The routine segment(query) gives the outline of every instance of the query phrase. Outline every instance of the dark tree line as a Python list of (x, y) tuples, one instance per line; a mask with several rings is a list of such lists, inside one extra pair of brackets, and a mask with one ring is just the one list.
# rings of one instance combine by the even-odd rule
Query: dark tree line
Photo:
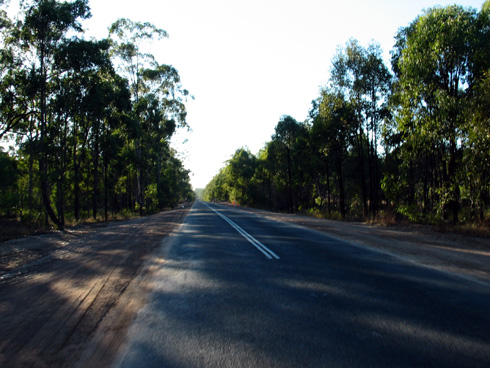
[(82, 30), (81, 21), (90, 17), (88, 0), (65, 2), (50, 0), (31, 0), (22, 2), (22, 10), (17, 19), (9, 19), (0, 0), (0, 29), (1, 33), (0, 70), (0, 137), (15, 140), (15, 150), (8, 153), (0, 152), (0, 166), (8, 176), (0, 182), (0, 214), (17, 215), (28, 221), (51, 222), (62, 228), (67, 219), (79, 220), (90, 217), (107, 219), (120, 213), (128, 212), (151, 213), (175, 205), (179, 200), (193, 196), (189, 182), (189, 174), (169, 144), (170, 138), (178, 127), (186, 127), (186, 111), (184, 103), (189, 93), (181, 87), (179, 73), (171, 66), (158, 63), (153, 56), (144, 52), (144, 41), (167, 36), (165, 32), (150, 24), (121, 19), (112, 25), (107, 40), (87, 40), (81, 37)]
[(455, 5), (429, 9), (397, 33), (393, 50), (391, 70), (384, 64), (379, 46), (375, 44), (364, 47), (354, 40), (339, 48), (332, 62), (330, 82), (313, 102), (308, 121), (299, 122), (289, 116), (282, 116), (269, 143), (256, 155), (240, 148), (206, 188), (203, 196), (209, 200), (233, 200), (243, 204), (289, 212), (304, 211), (336, 218), (373, 218), (385, 211), (400, 214), (413, 221), (431, 222), (446, 221), (484, 221), (488, 219), (490, 204), (490, 1), (486, 1), (480, 11)]

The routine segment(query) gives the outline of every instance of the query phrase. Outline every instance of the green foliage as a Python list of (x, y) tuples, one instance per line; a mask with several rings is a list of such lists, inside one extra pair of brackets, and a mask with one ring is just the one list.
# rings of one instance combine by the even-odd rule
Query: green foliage
[(176, 201), (161, 184), (162, 175), (161, 171), (162, 161), (169, 149), (169, 140), (177, 127), (186, 127), (186, 111), (184, 102), (189, 95), (188, 91), (182, 88), (179, 75), (176, 69), (168, 65), (158, 63), (152, 54), (144, 52), (145, 43), (168, 36), (166, 32), (149, 23), (134, 22), (128, 19), (118, 19), (109, 29), (112, 45), (111, 53), (122, 74), (128, 81), (131, 94), (133, 127), (133, 134), (135, 146), (137, 173), (136, 177), (138, 190), (136, 198), (141, 215), (146, 208), (145, 203), (153, 203), (154, 201), (145, 201), (145, 195), (149, 176), (156, 172), (157, 183), (156, 187), (159, 206), (163, 206), (167, 202), (171, 203)]
[(252, 179), (255, 169), (255, 157), (247, 150), (242, 148), (236, 151), (233, 157), (228, 162), (227, 170), (226, 171), (229, 194), (229, 199), (232, 201), (236, 201), (239, 203), (246, 204), (250, 203), (251, 197), (251, 189)]
[[(405, 193), (403, 208), (412, 208), (414, 203), (420, 203), (425, 212), (436, 213), (447, 219), (451, 213), (453, 222), (457, 222), (461, 201), (461, 184), (464, 179), (466, 169), (461, 159), (465, 151), (474, 155), (474, 151), (464, 144), (471, 142), (475, 126), (470, 126), (470, 113), (475, 97), (475, 86), (479, 85), (482, 74), (483, 61), (482, 54), (489, 55), (488, 28), (480, 27), (482, 20), (475, 10), (454, 6), (431, 8), (398, 34), (394, 62), (394, 68), (398, 73), (395, 89), (397, 105), (395, 111), (396, 133), (401, 135), (403, 142), (397, 152), (402, 163), (399, 168)], [(482, 39), (486, 39), (487, 43), (483, 46)]]
[(207, 201), (230, 201), (228, 190), (228, 185), (226, 181), (226, 174), (225, 169), (221, 169), (219, 173), (213, 177), (213, 178), (204, 189), (204, 199)]
[(378, 151), (381, 125), (388, 116), (387, 102), (391, 84), (391, 76), (381, 57), (382, 52), (379, 46), (373, 43), (366, 48), (362, 47), (356, 40), (350, 40), (343, 49), (339, 48), (332, 64), (331, 88), (344, 99), (349, 102), (352, 114), (349, 120), (355, 132), (351, 141), (357, 152), (358, 170), (359, 174), (358, 179), (361, 190), (361, 197), (364, 217), (375, 217), (381, 203), (379, 157)]
[(138, 210), (143, 214), (157, 211), (174, 205), (180, 200), (194, 198), (189, 182), (189, 174), (168, 144), (177, 127), (187, 127), (185, 104), (188, 92), (181, 87), (179, 74), (175, 68), (157, 62), (152, 55), (144, 51), (146, 41), (167, 36), (165, 32), (148, 23), (137, 23), (126, 19), (117, 21), (111, 28), (111, 39), (89, 41), (76, 37), (82, 30), (80, 21), (91, 16), (87, 0), (64, 2), (52, 0), (32, 0), (22, 2), (22, 11), (17, 22), (10, 21), (4, 11), (0, 12), (1, 51), (0, 56), (0, 139), (7, 136), (15, 139), (18, 147), (15, 158), (1, 156), (3, 170), (14, 170), (9, 163), (14, 163), (15, 171), (10, 177), (13, 183), (1, 183), (1, 212), (14, 211), (23, 218), (37, 221), (45, 218), (44, 213), (60, 228), (64, 226), (65, 218), (80, 220), (89, 216), (98, 219)]
[(346, 218), (346, 208), (345, 204), (346, 198), (344, 178), (344, 173), (349, 147), (355, 139), (356, 132), (353, 123), (355, 119), (355, 112), (352, 105), (340, 94), (328, 89), (324, 89), (319, 100), (314, 102), (314, 107), (310, 114), (312, 118), (312, 124), (310, 132), (310, 141), (315, 148), (312, 157), (316, 158), (316, 170), (317, 190), (319, 196), (315, 202), (327, 211), (328, 215), (332, 213), (333, 207), (337, 207), (342, 218)]
[[(282, 116), (270, 140), (256, 156), (244, 148), (239, 149), (200, 194), (205, 200), (234, 201), (242, 204), (290, 212), (299, 211), (322, 217), (371, 219), (398, 216), (418, 222), (460, 221), (486, 221), (490, 207), (490, 2), (486, 1), (480, 11), (455, 5), (429, 9), (396, 34), (392, 60), (393, 77), (383, 62), (379, 46), (374, 43), (364, 47), (354, 39), (339, 48), (332, 62), (330, 82), (313, 102), (308, 121), (299, 122), (290, 116)], [(150, 213), (174, 206), (181, 200), (196, 198), (189, 184), (189, 174), (168, 143), (177, 128), (187, 127), (185, 102), (191, 95), (182, 87), (178, 71), (169, 65), (159, 63), (147, 50), (148, 43), (167, 37), (167, 33), (151, 24), (120, 19), (111, 26), (108, 39), (89, 41), (79, 38), (82, 20), (91, 16), (88, 1), (29, 0), (23, 2), (23, 12), (14, 23), (0, 8), (0, 138), (15, 139), (17, 150), (12, 156), (0, 152), (0, 168), (4, 174), (0, 182), (0, 214), (16, 214), (36, 222), (47, 217), (61, 229), (66, 219), (104, 218), (134, 211)]]
[(289, 212), (302, 211), (314, 216), (379, 220), (389, 224), (399, 217), (414, 222), (437, 223), (443, 221), (487, 221), (490, 206), (490, 1), (485, 1), (480, 12), (456, 5), (429, 9), (396, 34), (392, 60), (393, 77), (383, 62), (379, 46), (374, 43), (364, 47), (355, 40), (349, 40), (344, 47), (339, 47), (332, 63), (330, 82), (313, 102), (308, 121), (300, 123), (287, 115), (281, 118), (271, 139), (256, 157), (240, 149), (206, 188), (204, 198), (210, 200), (241, 200), (244, 204)]
[(194, 190), (195, 199), (196, 198), (200, 200), (204, 200), (204, 188), (198, 188)]
[(18, 201), (16, 188), (19, 175), (16, 160), (0, 149), (0, 173), (1, 171), (0, 180), (0, 214), (5, 215), (9, 215), (13, 214)]

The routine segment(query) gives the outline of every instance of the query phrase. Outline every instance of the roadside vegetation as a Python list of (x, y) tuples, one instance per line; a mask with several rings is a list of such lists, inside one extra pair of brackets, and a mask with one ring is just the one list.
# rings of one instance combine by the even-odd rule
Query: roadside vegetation
[(428, 9), (396, 34), (390, 69), (384, 64), (380, 47), (375, 42), (365, 47), (352, 39), (339, 48), (331, 64), (330, 82), (313, 101), (308, 120), (300, 122), (285, 114), (280, 120), (271, 139), (257, 155), (241, 147), (205, 188), (203, 196), (206, 200), (228, 201), (256, 207), (287, 212), (301, 212), (328, 218), (369, 220), (390, 223), (402, 220), (419, 223), (440, 224), (475, 224), (487, 228), (490, 218), (490, 1), (486, 1), (480, 10), (455, 5)]
[(106, 39), (98, 40), (84, 38), (81, 22), (91, 16), (88, 0), (65, 2), (50, 0), (26, 0), (21, 2), (21, 10), (14, 20), (7, 15), (8, 1), (0, 0), (0, 139), (8, 140), (13, 147), (7, 152), (0, 150), (0, 216), (3, 224), (17, 221), (37, 227), (55, 226), (61, 229), (68, 223), (83, 221), (105, 220), (152, 213), (174, 206), (181, 200), (193, 198), (188, 172), (169, 143), (177, 128), (187, 128), (185, 102), (191, 96), (181, 85), (178, 71), (170, 65), (162, 64), (145, 50), (148, 42), (167, 37), (166, 32), (148, 23), (134, 22), (128, 19), (119, 19), (110, 28)]

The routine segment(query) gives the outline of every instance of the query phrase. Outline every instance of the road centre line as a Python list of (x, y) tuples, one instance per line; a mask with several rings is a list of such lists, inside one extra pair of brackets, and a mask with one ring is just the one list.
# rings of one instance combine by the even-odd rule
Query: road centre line
[(213, 211), (222, 218), (239, 233), (253, 245), (269, 259), (274, 259), (278, 260), (280, 257), (256, 239), (249, 234), (230, 219), (216, 210), (210, 206), (208, 204), (204, 203), (207, 207)]

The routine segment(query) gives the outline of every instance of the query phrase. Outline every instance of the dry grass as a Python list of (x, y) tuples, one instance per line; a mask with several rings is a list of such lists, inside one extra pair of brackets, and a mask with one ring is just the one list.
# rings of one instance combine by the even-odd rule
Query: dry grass
[(474, 236), (485, 238), (490, 238), (490, 229), (488, 225), (476, 223), (457, 224), (457, 225), (445, 223), (434, 225), (433, 228), (436, 231), (446, 233), (457, 233), (455, 234)]
[(408, 225), (407, 224), (406, 220), (399, 218), (396, 213), (390, 210), (380, 210), (375, 217), (370, 217), (364, 220), (360, 219), (356, 220), (359, 222), (363, 222), (369, 225), (376, 225), (384, 227), (404, 225)]
[[(48, 233), (54, 230), (54, 227), (47, 227), (25, 221), (22, 221), (17, 218), (0, 217), (0, 242), (4, 242), (9, 240), (22, 238), (34, 235)], [(81, 219), (77, 221), (69, 218), (65, 220), (65, 228), (68, 229), (78, 226), (106, 223), (105, 219), (100, 216), (96, 219), (90, 218)], [(109, 217), (109, 222), (127, 220), (140, 217), (137, 214), (125, 213)]]
[(7, 241), (13, 239), (21, 238), (50, 231), (50, 229), (47, 229), (34, 224), (25, 223), (15, 218), (0, 218), (0, 242)]
[(449, 222), (442, 222), (430, 224), (426, 224), (420, 223), (416, 224), (412, 223), (405, 218), (398, 215), (394, 212), (389, 210), (383, 210), (373, 219), (366, 221), (366, 223), (388, 227), (393, 226), (427, 226), (440, 233), (452, 233), (462, 235), (475, 236), (485, 238), (490, 238), (490, 228), (489, 224), (469, 223), (454, 224)]

